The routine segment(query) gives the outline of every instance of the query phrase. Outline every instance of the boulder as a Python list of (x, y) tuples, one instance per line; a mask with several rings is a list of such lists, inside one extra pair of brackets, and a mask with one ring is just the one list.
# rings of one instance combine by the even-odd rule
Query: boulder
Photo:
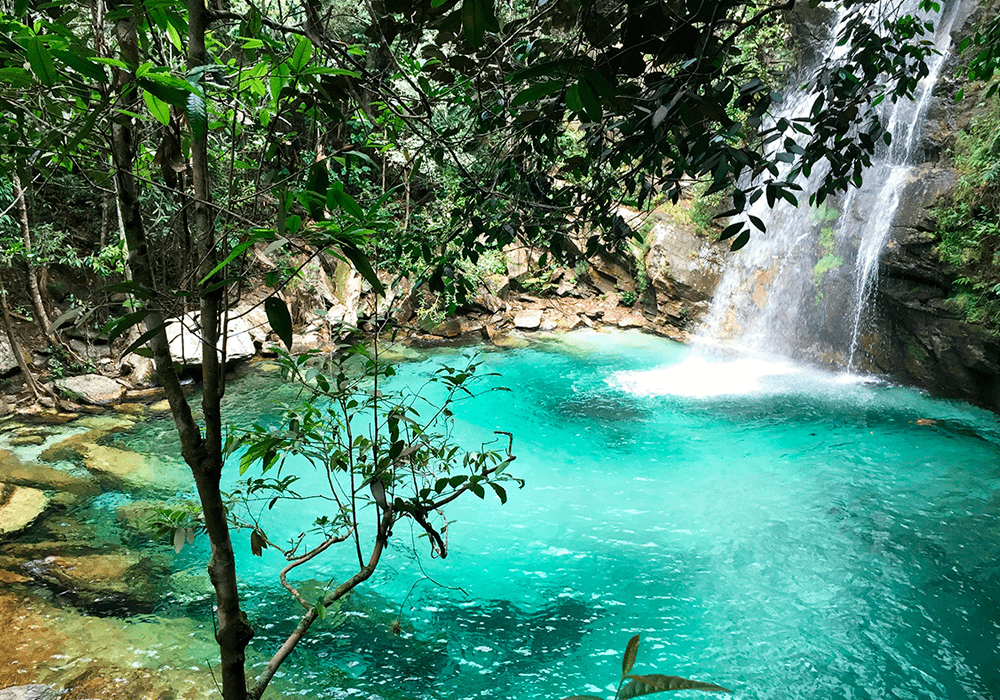
[(35, 684), (15, 686), (0, 689), (0, 700), (59, 700), (60, 694), (47, 685)]
[(0, 376), (5, 376), (10, 374), (19, 369), (16, 359), (10, 346), (6, 338), (0, 337)]
[(534, 330), (540, 328), (543, 311), (540, 309), (526, 309), (518, 312), (513, 319), (513, 323), (516, 328), (526, 330)]
[(70, 399), (93, 405), (102, 406), (112, 405), (118, 402), (125, 393), (125, 388), (114, 380), (102, 375), (91, 374), (70, 377), (54, 381), (59, 394)]
[[(171, 319), (167, 321), (167, 336), (170, 352), (174, 360), (185, 366), (200, 366), (202, 362), (201, 334), (200, 317), (190, 312), (179, 319)], [(251, 332), (251, 324), (245, 316), (234, 316), (229, 319), (225, 344), (227, 361), (239, 361), (249, 359), (257, 352)]]
[(33, 523), (44, 511), (49, 502), (48, 497), (40, 490), (26, 487), (0, 483), (0, 536), (6, 536), (19, 532)]

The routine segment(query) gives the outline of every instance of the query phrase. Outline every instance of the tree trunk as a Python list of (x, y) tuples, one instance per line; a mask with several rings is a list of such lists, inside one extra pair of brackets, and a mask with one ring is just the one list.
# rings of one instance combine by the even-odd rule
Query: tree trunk
[(16, 170), (12, 170), (11, 176), (14, 190), (14, 196), (17, 203), (18, 218), (21, 231), (27, 268), (28, 284), (29, 293), (39, 329), (50, 345), (56, 345), (56, 341), (49, 318), (45, 310), (38, 283), (38, 268), (32, 261), (32, 246), (25, 193), (18, 174)]
[[(162, 309), (149, 308), (145, 322), (148, 331), (158, 330), (149, 342), (160, 380), (164, 388), (181, 442), (182, 453), (193, 474), (199, 494), (211, 547), (209, 574), (216, 592), (217, 606), (217, 639), (221, 653), (223, 697), (227, 700), (245, 700), (247, 693), (244, 668), (246, 647), (254, 632), (240, 609), (236, 583), (235, 562), (220, 487), (222, 464), (222, 430), (220, 404), (222, 389), (220, 363), (216, 349), (219, 329), (221, 291), (211, 289), (210, 281), (201, 293), (201, 327), (202, 331), (205, 433), (203, 437), (183, 393), (169, 350)], [(131, 118), (119, 111), (112, 126), (111, 143), (121, 215), (129, 250), (128, 263), (136, 283), (145, 289), (154, 290), (153, 271), (139, 203), (137, 182), (133, 172), (135, 156)], [(203, 268), (207, 274), (214, 266), (214, 240), (208, 194), (207, 140), (204, 136), (191, 145), (195, 175), (195, 224)], [(206, 18), (204, 3), (199, 0), (188, 0), (190, 54), (196, 61), (204, 61)], [(115, 29), (123, 61), (128, 65), (139, 65), (139, 52), (134, 21), (124, 17), (116, 22)], [(118, 70), (117, 83), (124, 111), (139, 112), (137, 92), (128, 88), (135, 75)]]
[(0, 275), (0, 319), (9, 342), (11, 350), (29, 388), (37, 401), (41, 398), (41, 391), (22, 354), (20, 346), (14, 333), (8, 305), (6, 299), (6, 290), (1, 282), (4, 275)]
[[(217, 638), (221, 653), (223, 695), (226, 700), (243, 700), (247, 693), (245, 673), (245, 649), (254, 633), (240, 608), (234, 556), (225, 508), (221, 497), (220, 484), (223, 463), (221, 401), (224, 390), (225, 359), (220, 357), (220, 329), (223, 313), (222, 305), (223, 287), (219, 283), (220, 275), (208, 276), (217, 264), (218, 256), (210, 198), (207, 126), (197, 139), (192, 136), (191, 149), (192, 184), (194, 192), (193, 225), (201, 267), (197, 276), (202, 282), (200, 293), (200, 322), (202, 337), (203, 412), (205, 423), (205, 436), (202, 442), (202, 459), (198, 469), (194, 469), (212, 550), (209, 572), (216, 592), (218, 616)], [(203, 0), (188, 0), (189, 27), (188, 66), (193, 68), (208, 62), (205, 38), (208, 22), (208, 14)]]

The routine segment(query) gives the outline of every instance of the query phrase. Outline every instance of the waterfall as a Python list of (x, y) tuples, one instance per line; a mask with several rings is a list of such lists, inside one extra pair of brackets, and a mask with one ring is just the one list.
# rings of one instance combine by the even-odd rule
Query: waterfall
[[(798, 208), (783, 202), (770, 209), (760, 200), (751, 212), (766, 222), (767, 232), (754, 234), (746, 247), (732, 255), (698, 335), (701, 345), (731, 348), (745, 355), (761, 357), (786, 356), (850, 370), (858, 364), (859, 337), (873, 331), (868, 322), (871, 310), (870, 300), (878, 269), (878, 262), (900, 202), (900, 193), (919, 154), (920, 127), (951, 43), (951, 29), (957, 15), (957, 2), (950, 2), (942, 12), (934, 41), (938, 53), (928, 58), (929, 75), (919, 83), (913, 100), (886, 101), (882, 120), (894, 137), (891, 146), (880, 149), (863, 176), (864, 186), (830, 199), (818, 208), (809, 206), (804, 195)], [(778, 117), (793, 118), (806, 114), (815, 96), (802, 90), (787, 96)], [(812, 74), (828, 59), (836, 60), (845, 47), (836, 47), (836, 29), (816, 65), (806, 70)], [(814, 171), (803, 193), (814, 191), (823, 173)], [(904, 2), (900, 12), (915, 14), (918, 2)], [(846, 18), (842, 10), (836, 24), (838, 29)]]

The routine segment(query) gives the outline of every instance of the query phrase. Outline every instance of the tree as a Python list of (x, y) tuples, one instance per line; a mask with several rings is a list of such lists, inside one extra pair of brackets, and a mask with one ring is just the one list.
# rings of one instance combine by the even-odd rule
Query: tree
[[(710, 192), (732, 190), (734, 215), (756, 199), (795, 201), (799, 177), (826, 163), (829, 170), (814, 199), (856, 183), (885, 130), (871, 104), (907, 96), (924, 72), (926, 21), (858, 12), (839, 28), (848, 51), (811, 80), (819, 91), (808, 116), (769, 124), (766, 117), (777, 96), (739, 58), (739, 43), (761, 19), (788, 10), (794, 3), (559, 0), (508, 13), (502, 26), (491, 0), (391, 0), (371, 5), (365, 44), (354, 44), (336, 31), (322, 0), (289, 3), (283, 13), (252, 4), (217, 11), (200, 0), (160, 3), (94, 0), (89, 18), (68, 0), (42, 4), (6, 2), (0, 26), (0, 129), (18, 168), (70, 168), (106, 186), (109, 160), (128, 251), (130, 309), (110, 330), (116, 336), (141, 323), (145, 329), (129, 346), (154, 358), (198, 492), (212, 553), (209, 569), (215, 591), (224, 698), (260, 697), (267, 679), (247, 691), (244, 651), (253, 630), (241, 611), (229, 522), (220, 489), (224, 458), (225, 327), (230, 302), (242, 289), (244, 253), (261, 240), (288, 245), (291, 234), (351, 261), (377, 291), (382, 287), (366, 252), (391, 251), (398, 261), (419, 261), (432, 291), (456, 284), (452, 263), (519, 239), (562, 255), (569, 232), (601, 226), (588, 240), (588, 251), (620, 247), (632, 233), (613, 208), (626, 195), (642, 203), (659, 191), (676, 199), (687, 179), (706, 181)], [(375, 241), (374, 221), (390, 195), (358, 203), (362, 191), (350, 176), (356, 163), (368, 163), (410, 188), (428, 163), (451, 172), (459, 183), (437, 231), (405, 229), (392, 241)], [(197, 299), (201, 347), (203, 425), (194, 420), (167, 345), (166, 326)], [(381, 516), (374, 541), (383, 541), (394, 518), (410, 517), (422, 527), (446, 490), (474, 492), (472, 476), (494, 477), (476, 462), (467, 481), (388, 502), (390, 479), (379, 466), (363, 480)], [(181, 252), (176, 283), (163, 285), (152, 255), (155, 234)], [(416, 434), (373, 444), (370, 465), (405, 466), (400, 460)], [(287, 307), (273, 297), (266, 307), (276, 333), (287, 341), (291, 333)], [(150, 226), (150, 197), (174, 203), (167, 226)], [(395, 174), (379, 151), (403, 140), (412, 145)], [(305, 435), (301, 419), (260, 457), (270, 467), (274, 450)], [(750, 238), (742, 222), (725, 229), (737, 249)], [(388, 432), (408, 430), (400, 413), (379, 417)], [(344, 136), (351, 123), (368, 132), (356, 142)], [(322, 610), (314, 602), (303, 618), (305, 629)], [(872, 0), (845, 2), (860, 10), (882, 7)], [(253, 191), (239, 197), (237, 183)]]

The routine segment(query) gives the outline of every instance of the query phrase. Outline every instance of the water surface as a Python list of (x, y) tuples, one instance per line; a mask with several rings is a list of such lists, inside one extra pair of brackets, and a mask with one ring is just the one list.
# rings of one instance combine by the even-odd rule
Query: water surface
[[(697, 361), (684, 346), (639, 334), (585, 332), (540, 342), (516, 351), (483, 351), (482, 360), (512, 392), (490, 392), (462, 405), (454, 435), (474, 448), (499, 429), (514, 433), (515, 473), (527, 482), (523, 490), (509, 489), (509, 503), (470, 497), (448, 506), (450, 556), (437, 560), (406, 522), (397, 526), (391, 549), (369, 586), (315, 628), (283, 670), (277, 689), (317, 698), (557, 698), (585, 692), (612, 697), (625, 642), (636, 633), (643, 637), (636, 671), (684, 675), (721, 683), (742, 699), (917, 698), (1000, 698), (1000, 428), (994, 414), (891, 386), (770, 361)], [(259, 664), (292, 629), (300, 611), (276, 585), (281, 556), (250, 557), (248, 537), (237, 535), (249, 614), (257, 629), (252, 658)], [(231, 388), (234, 415), (252, 420), (267, 396), (289, 393), (272, 378), (258, 376)], [(352, 574), (352, 551), (345, 550), (296, 572), (306, 589)], [(324, 509), (308, 501), (262, 522), (272, 538), (293, 537)], [(401, 366), (397, 382), (418, 386), (444, 361), (463, 362), (460, 352), (449, 349)], [(163, 612), (201, 614), (208, 599), (190, 589), (172, 596)], [(178, 572), (196, 577), (205, 563), (202, 538), (174, 560)], [(168, 447), (170, 424), (147, 426), (141, 437)], [(404, 633), (390, 633), (397, 620)]]

